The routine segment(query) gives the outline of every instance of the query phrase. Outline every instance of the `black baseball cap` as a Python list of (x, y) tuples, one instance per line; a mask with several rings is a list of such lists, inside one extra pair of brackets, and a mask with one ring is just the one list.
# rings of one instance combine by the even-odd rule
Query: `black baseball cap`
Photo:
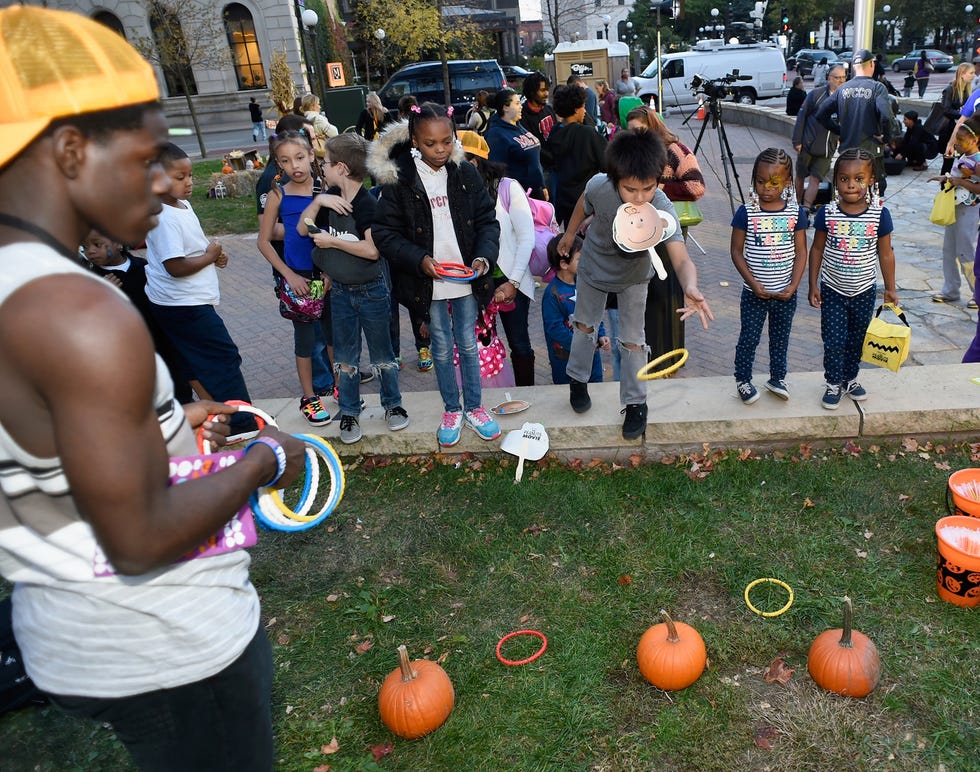
[(854, 65), (861, 64), (874, 61), (874, 55), (869, 49), (860, 49), (855, 51), (851, 58), (851, 63)]

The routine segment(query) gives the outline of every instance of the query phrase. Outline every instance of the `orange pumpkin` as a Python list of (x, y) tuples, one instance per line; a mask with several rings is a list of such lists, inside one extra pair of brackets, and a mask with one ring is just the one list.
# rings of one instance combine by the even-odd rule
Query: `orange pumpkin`
[(382, 685), (378, 699), (379, 711), (383, 722), (392, 732), (406, 739), (415, 739), (433, 731), (444, 723), (454, 706), (454, 690), (448, 675), (437, 663), (426, 660), (409, 661), (406, 647), (401, 645), (397, 648), (400, 666), (389, 674)]
[(843, 628), (828, 630), (820, 634), (810, 647), (808, 658), (808, 671), (819, 687), (845, 696), (864, 697), (871, 693), (877, 685), (880, 677), (880, 658), (874, 643), (865, 635), (852, 629), (852, 603), (850, 597), (845, 597)]
[(221, 170), (223, 174), (233, 174), (234, 170), (231, 165), (226, 161)]
[(703, 639), (693, 627), (681, 622), (674, 622), (666, 611), (660, 610), (665, 622), (650, 627), (641, 638), (637, 648), (637, 663), (642, 674), (652, 685), (665, 690), (678, 690), (686, 688), (695, 682), (704, 670), (707, 662), (706, 648)]

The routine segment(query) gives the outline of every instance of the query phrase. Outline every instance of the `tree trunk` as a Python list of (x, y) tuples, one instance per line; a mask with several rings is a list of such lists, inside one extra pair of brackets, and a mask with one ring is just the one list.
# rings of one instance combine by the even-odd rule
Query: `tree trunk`
[(438, 14), (440, 30), (442, 33), (439, 37), (439, 54), (442, 65), (442, 78), (444, 90), (444, 99), (447, 107), (452, 105), (451, 86), (448, 63), (448, 58), (445, 40), (446, 38), (444, 30), (442, 30), (443, 24), (443, 0), (436, 0), (436, 6)]
[(180, 81), (189, 110), (197, 139), (199, 143), (201, 158), (203, 159), (207, 157), (207, 153), (202, 131), (190, 91), (188, 83), (187, 83), (182, 71), (178, 69), (177, 74)]

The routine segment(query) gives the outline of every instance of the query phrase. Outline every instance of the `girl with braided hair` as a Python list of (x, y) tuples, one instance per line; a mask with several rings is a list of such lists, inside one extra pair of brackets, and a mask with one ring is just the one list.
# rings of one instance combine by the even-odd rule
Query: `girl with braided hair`
[(872, 318), (876, 301), (876, 277), (879, 264), (884, 284), (884, 301), (898, 304), (895, 277), (895, 255), (891, 244), (892, 220), (889, 210), (882, 205), (874, 172), (875, 157), (865, 148), (849, 148), (840, 154), (834, 168), (833, 182), (836, 198), (816, 214), (814, 240), (809, 253), (809, 300), (812, 307), (821, 309), (821, 333), (824, 345), (824, 363), (826, 388), (822, 401), (824, 409), (837, 410), (843, 393), (855, 401), (864, 401), (868, 395), (857, 379), (865, 334)]
[(770, 376), (765, 388), (780, 399), (789, 400), (789, 393), (786, 384), (788, 343), (797, 304), (796, 294), (806, 266), (806, 242), (807, 214), (795, 199), (792, 160), (782, 149), (766, 148), (756, 159), (752, 173), (752, 191), (749, 204), (740, 206), (732, 221), (731, 250), (732, 261), (743, 279), (740, 307), (741, 328), (735, 355), (735, 376), (738, 394), (744, 404), (752, 404), (761, 396), (751, 381), (754, 358), (767, 317), (769, 321)]

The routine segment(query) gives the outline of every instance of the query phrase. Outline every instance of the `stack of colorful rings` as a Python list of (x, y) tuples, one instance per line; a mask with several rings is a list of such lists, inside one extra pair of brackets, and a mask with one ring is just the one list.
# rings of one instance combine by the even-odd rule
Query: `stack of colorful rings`
[[(345, 486), (345, 479), (342, 464), (334, 449), (323, 439), (310, 434), (292, 435), (306, 444), (306, 473), (302, 491), (295, 510), (285, 504), (279, 491), (269, 487), (261, 487), (250, 497), (250, 504), (261, 525), (273, 530), (284, 531), (302, 531), (316, 526), (330, 515), (342, 498)], [(319, 510), (311, 514), (319, 490), (320, 458), (325, 463), (330, 475), (330, 491)]]
[[(323, 439), (312, 434), (292, 435), (306, 444), (305, 474), (302, 491), (295, 509), (287, 505), (283, 500), (281, 491), (269, 486), (261, 486), (250, 498), (249, 503), (256, 517), (261, 525), (272, 530), (285, 531), (302, 531), (316, 526), (330, 515), (342, 499), (345, 486), (343, 467), (338, 455), (331, 445)], [(236, 405), (239, 411), (255, 414), (260, 430), (266, 426), (277, 427), (275, 420), (267, 413), (243, 401), (230, 401), (225, 404)], [(323, 504), (315, 513), (311, 512), (319, 494), (320, 462), (322, 458), (330, 474), (330, 490)], [(197, 437), (199, 450), (204, 454), (211, 453), (211, 444), (204, 439), (202, 430)]]

